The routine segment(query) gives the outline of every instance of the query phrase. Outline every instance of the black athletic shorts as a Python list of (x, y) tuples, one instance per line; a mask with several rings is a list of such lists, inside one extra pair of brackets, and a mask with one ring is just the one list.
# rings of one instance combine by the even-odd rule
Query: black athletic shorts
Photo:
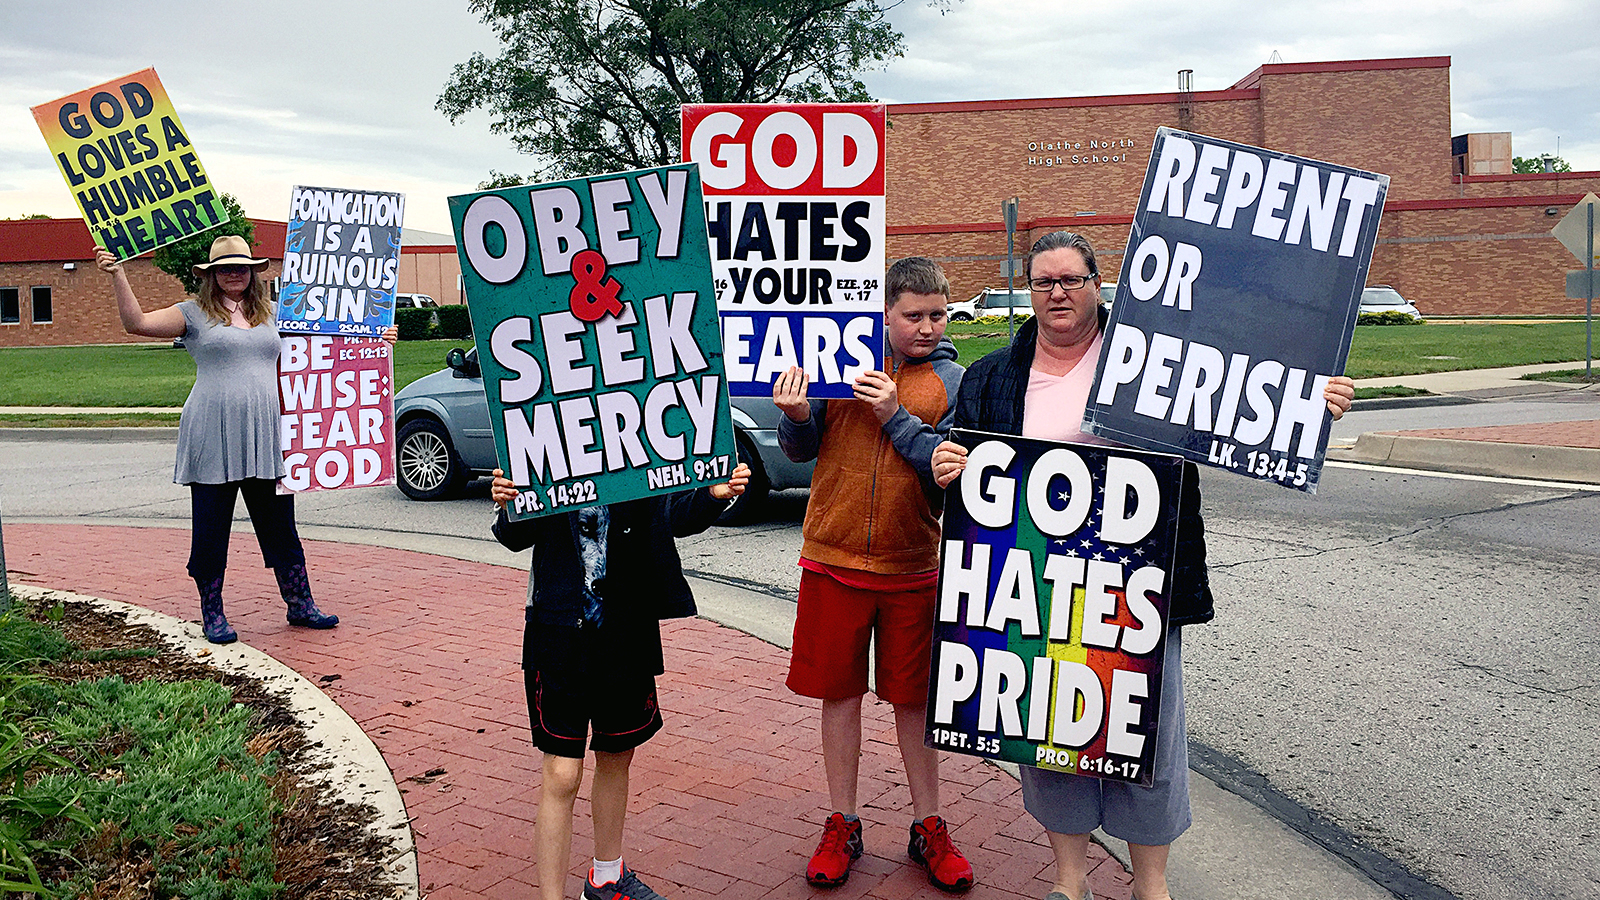
[(582, 759), (587, 746), (597, 752), (621, 753), (643, 744), (663, 726), (653, 675), (635, 665), (620, 664), (617, 648), (605, 639), (604, 629), (555, 627), (529, 623), (524, 638), (523, 669), (533, 743), (544, 753)]

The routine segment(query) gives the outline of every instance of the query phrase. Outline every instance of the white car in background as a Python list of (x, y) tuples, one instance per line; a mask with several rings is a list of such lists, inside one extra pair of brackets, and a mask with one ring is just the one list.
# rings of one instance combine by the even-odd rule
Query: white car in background
[(1381, 284), (1366, 286), (1362, 292), (1359, 308), (1359, 314), (1372, 313), (1397, 312), (1404, 313), (1419, 321), (1423, 318), (1418, 309), (1401, 295), (1390, 285)]
[(986, 288), (966, 301), (948, 304), (948, 320), (954, 322), (971, 321), (984, 316), (1005, 316), (1008, 309), (1013, 310), (1016, 316), (1023, 317), (1032, 315), (1031, 294), (1026, 288), (1008, 291), (1000, 288)]

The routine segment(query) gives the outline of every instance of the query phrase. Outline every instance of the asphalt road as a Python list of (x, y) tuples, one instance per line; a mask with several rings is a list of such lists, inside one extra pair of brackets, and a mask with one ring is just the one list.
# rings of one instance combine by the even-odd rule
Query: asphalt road
[[(1593, 624), (1600, 616), (1600, 492), (1330, 466), (1316, 497), (1216, 474), (1203, 478), (1217, 621), (1185, 635), (1191, 735), (1207, 760), (1264, 789), (1281, 814), (1336, 844), (1349, 839), (1370, 866), (1429, 881), (1466, 900), (1600, 896), (1600, 785), (1595, 754), (1600, 745), (1600, 641)], [(173, 441), (65, 440), (40, 433), (25, 440), (0, 435), (0, 516), (5, 520), (188, 520), (187, 492), (170, 483)], [(778, 604), (793, 602), (805, 493), (775, 496), (767, 521), (681, 541), (686, 569), (756, 587)], [(429, 504), (412, 502), (390, 488), (302, 496), (298, 502), (302, 526), (353, 527), (398, 538), (432, 536), (486, 541), (490, 506), (482, 484), (465, 499)], [(1447, 896), (1401, 876), (1390, 884), (1410, 896)]]

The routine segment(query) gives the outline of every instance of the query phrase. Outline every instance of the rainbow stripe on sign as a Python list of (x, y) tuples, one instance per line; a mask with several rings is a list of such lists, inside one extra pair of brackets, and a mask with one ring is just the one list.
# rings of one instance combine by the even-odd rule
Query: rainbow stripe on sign
[(204, 170), (153, 67), (32, 108), (32, 112), (97, 245), (126, 260), (227, 222), (229, 217)]

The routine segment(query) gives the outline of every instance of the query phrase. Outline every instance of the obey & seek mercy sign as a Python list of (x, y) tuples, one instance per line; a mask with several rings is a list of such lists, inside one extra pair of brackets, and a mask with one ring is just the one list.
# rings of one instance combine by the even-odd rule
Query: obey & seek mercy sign
[(726, 482), (736, 461), (697, 168), (687, 164), (450, 197), (449, 202), (500, 466), (520, 490), (508, 513), (516, 520)]

